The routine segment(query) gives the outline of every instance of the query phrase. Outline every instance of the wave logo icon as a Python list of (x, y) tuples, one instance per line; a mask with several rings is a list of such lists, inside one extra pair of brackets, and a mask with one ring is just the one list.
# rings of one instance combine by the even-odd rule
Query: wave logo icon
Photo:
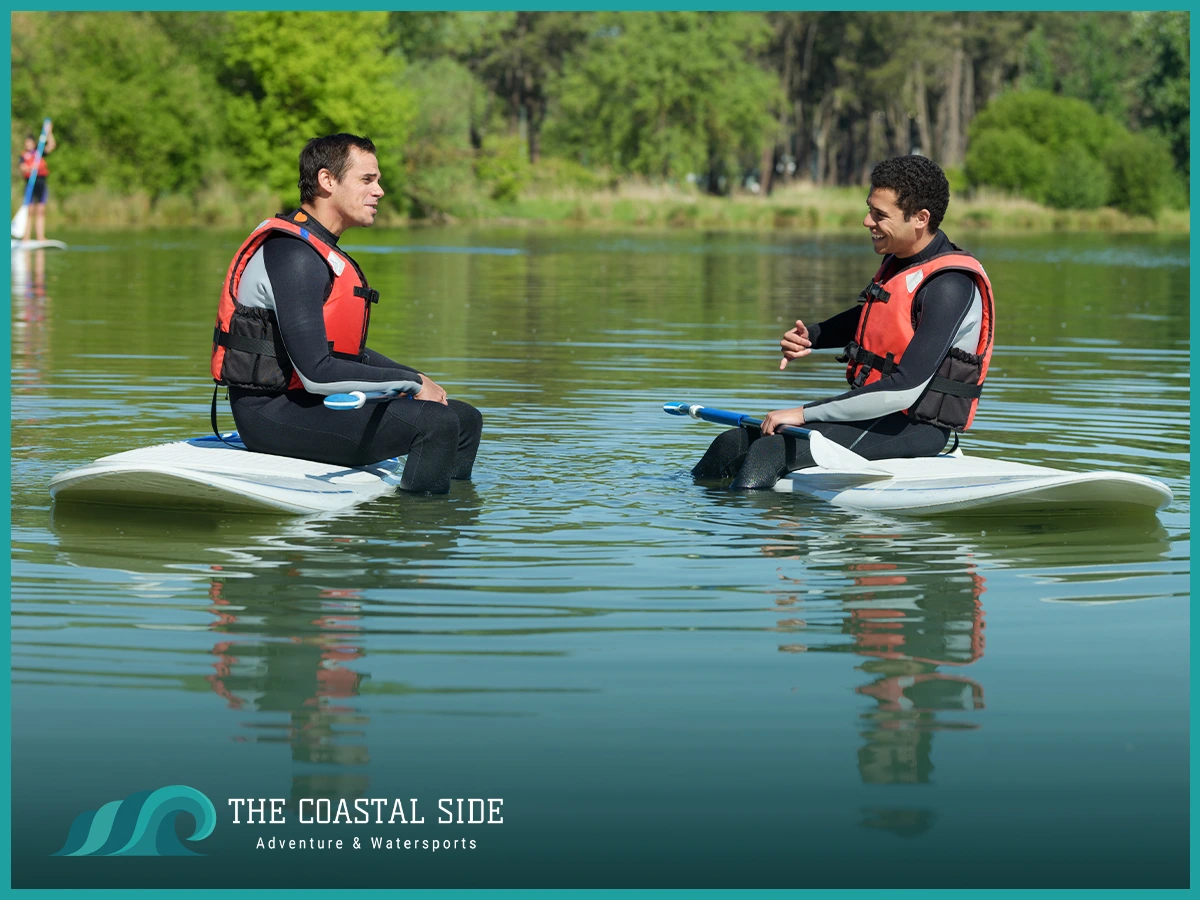
[(184, 785), (171, 785), (152, 791), (137, 792), (122, 800), (109, 802), (99, 809), (81, 813), (73, 822), (64, 846), (53, 856), (203, 856), (180, 843), (175, 831), (175, 818), (181, 814), (188, 814), (195, 820), (195, 829), (187, 841), (199, 841), (208, 837), (215, 828), (216, 810), (206, 794)]

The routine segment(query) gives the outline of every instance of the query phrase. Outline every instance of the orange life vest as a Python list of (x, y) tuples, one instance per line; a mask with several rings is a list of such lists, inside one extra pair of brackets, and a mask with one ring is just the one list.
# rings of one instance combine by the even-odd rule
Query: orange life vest
[[(30, 171), (32, 171), (34, 160), (37, 155), (35, 151), (23, 151), (20, 162), (23, 172), (24, 177), (28, 179)], [(38, 159), (37, 172), (38, 177), (48, 177), (49, 171), (45, 153)]]
[(974, 354), (952, 347), (924, 392), (911, 409), (905, 411), (913, 421), (932, 423), (959, 433), (970, 427), (989, 365), (993, 347), (994, 302), (991, 284), (983, 268), (975, 258), (957, 248), (888, 275), (895, 257), (887, 256), (861, 297), (864, 301), (854, 339), (839, 359), (848, 363), (846, 377), (853, 389), (876, 382), (895, 371), (914, 335), (916, 324), (913, 313), (913, 301), (921, 286), (936, 273), (951, 270), (963, 271), (972, 277), (982, 297), (982, 322), (978, 344)]
[(323, 307), (323, 317), (331, 354), (342, 358), (358, 360), (365, 349), (370, 315), (370, 305), (378, 300), (378, 292), (369, 288), (364, 275), (351, 258), (317, 238), (299, 223), (308, 220), (305, 213), (297, 212), (289, 216), (279, 216), (259, 224), (234, 256), (227, 273), (219, 302), (211, 361), (211, 375), (217, 383), (265, 392), (303, 389), (303, 384), (294, 370), (283, 345), (274, 310), (244, 306), (236, 301), (242, 276), (253, 255), (272, 234), (283, 231), (307, 242), (329, 267), (332, 277), (331, 289)]

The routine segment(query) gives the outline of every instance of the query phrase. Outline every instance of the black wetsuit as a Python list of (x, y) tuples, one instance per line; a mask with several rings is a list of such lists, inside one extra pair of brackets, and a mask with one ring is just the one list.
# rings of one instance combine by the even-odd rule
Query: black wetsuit
[[(951, 270), (933, 274), (914, 296), (913, 309), (917, 327), (896, 371), (880, 380), (836, 396), (805, 404), (805, 426), (869, 459), (932, 457), (944, 449), (951, 431), (943, 427), (913, 421), (902, 411), (912, 406), (952, 346), (970, 343), (980, 308), (974, 280), (962, 271)], [(771, 487), (784, 473), (815, 465), (805, 439), (782, 435), (763, 436), (757, 429), (737, 428), (718, 435), (691, 473), (697, 478), (735, 478), (730, 487), (746, 489)], [(813, 349), (842, 348), (854, 338), (862, 307), (854, 306), (808, 329)], [(928, 246), (912, 257), (896, 260), (894, 272), (954, 249), (940, 230)]]
[[(266, 240), (244, 271), (238, 294), (239, 303), (273, 308), (289, 359), (308, 390), (269, 394), (233, 387), (228, 388), (233, 416), (243, 442), (250, 450), (347, 466), (361, 466), (408, 454), (400, 487), (415, 492), (446, 492), (451, 479), (469, 479), (481, 436), (482, 416), (471, 404), (451, 399), (447, 405), (404, 398), (372, 404), (357, 410), (335, 411), (323, 406), (324, 395), (355, 390), (419, 390), (423, 380), (416, 371), (367, 348), (358, 361), (331, 356), (322, 310), (333, 284), (330, 269), (306, 241), (281, 232)], [(335, 247), (337, 239), (310, 216), (304, 226), (325, 243)]]

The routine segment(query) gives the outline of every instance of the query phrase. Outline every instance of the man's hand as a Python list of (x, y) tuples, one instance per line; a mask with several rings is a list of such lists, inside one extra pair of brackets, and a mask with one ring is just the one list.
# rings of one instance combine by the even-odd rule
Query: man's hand
[(804, 411), (802, 406), (795, 408), (771, 411), (763, 420), (761, 430), (764, 435), (774, 435), (780, 426), (787, 425), (800, 426), (804, 424)]
[(779, 367), (781, 371), (785, 369), (790, 360), (805, 356), (811, 353), (811, 342), (807, 328), (801, 320), (796, 320), (795, 327), (785, 333), (780, 342), (781, 350), (783, 357)]
[(419, 392), (415, 395), (414, 399), (437, 402), (443, 405), (448, 405), (446, 391), (427, 376), (422, 373), (418, 373), (422, 380), (422, 386)]

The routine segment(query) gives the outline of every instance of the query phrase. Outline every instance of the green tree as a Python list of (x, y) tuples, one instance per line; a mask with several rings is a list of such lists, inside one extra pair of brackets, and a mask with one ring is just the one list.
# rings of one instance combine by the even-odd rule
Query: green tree
[(1190, 181), (1190, 108), (1189, 85), (1190, 75), (1189, 12), (1164, 12), (1136, 13), (1131, 42), (1134, 51), (1149, 58), (1149, 64), (1137, 83), (1137, 93), (1140, 103), (1139, 120), (1142, 125), (1156, 129), (1167, 138), (1176, 168)]
[(989, 128), (974, 132), (965, 163), (965, 175), (972, 186), (984, 185), (1024, 196), (1041, 202), (1045, 196), (1046, 175), (1052, 163), (1052, 154), (1043, 146), (1017, 128)]
[(500, 103), (507, 121), (510, 136), (517, 136), (524, 122), (529, 161), (536, 164), (541, 154), (541, 135), (550, 104), (550, 85), (560, 74), (565, 63), (585, 39), (593, 21), (590, 14), (571, 12), (488, 12), (459, 14), (448, 28), (447, 46), (454, 48), (457, 58), (480, 78)]
[(1171, 179), (1175, 176), (1170, 151), (1166, 142), (1158, 136), (1145, 133), (1125, 134), (1106, 149), (1104, 161), (1112, 177), (1112, 204), (1130, 215), (1141, 215), (1154, 218), (1168, 201), (1171, 190)]
[(604, 15), (585, 48), (569, 62), (557, 87), (558, 103), (554, 128), (547, 131), (547, 144), (589, 162), (607, 164), (617, 171), (672, 179), (695, 173), (707, 176), (710, 189), (715, 190), (722, 175), (732, 176), (753, 165), (772, 126), (772, 107), (780, 95), (778, 81), (755, 64), (755, 57), (771, 35), (762, 16), (732, 13), (653, 12)]
[(349, 132), (369, 136), (377, 145), (383, 185), (396, 204), (403, 178), (402, 154), (414, 108), (413, 98), (399, 84), (405, 63), (399, 54), (391, 53), (387, 12), (243, 12), (231, 13), (222, 80), (231, 94), (227, 104), (230, 144), (247, 178), (257, 179), (289, 199), (297, 196), (297, 156), (308, 138), (336, 132)]
[(43, 117), (53, 117), (59, 146), (53, 157), (55, 186), (68, 194), (80, 188), (99, 184), (121, 192), (145, 191), (153, 198), (166, 193), (196, 190), (212, 172), (215, 142), (223, 129), (219, 93), (211, 75), (191, 56), (188, 48), (174, 44), (153, 14), (138, 12), (14, 13), (12, 16), (12, 119), (36, 133)]
[(1048, 170), (1046, 178), (1045, 199), (1048, 205), (1062, 209), (1096, 209), (1109, 201), (1111, 177), (1103, 163), (1078, 144), (1070, 143), (1060, 150)]

